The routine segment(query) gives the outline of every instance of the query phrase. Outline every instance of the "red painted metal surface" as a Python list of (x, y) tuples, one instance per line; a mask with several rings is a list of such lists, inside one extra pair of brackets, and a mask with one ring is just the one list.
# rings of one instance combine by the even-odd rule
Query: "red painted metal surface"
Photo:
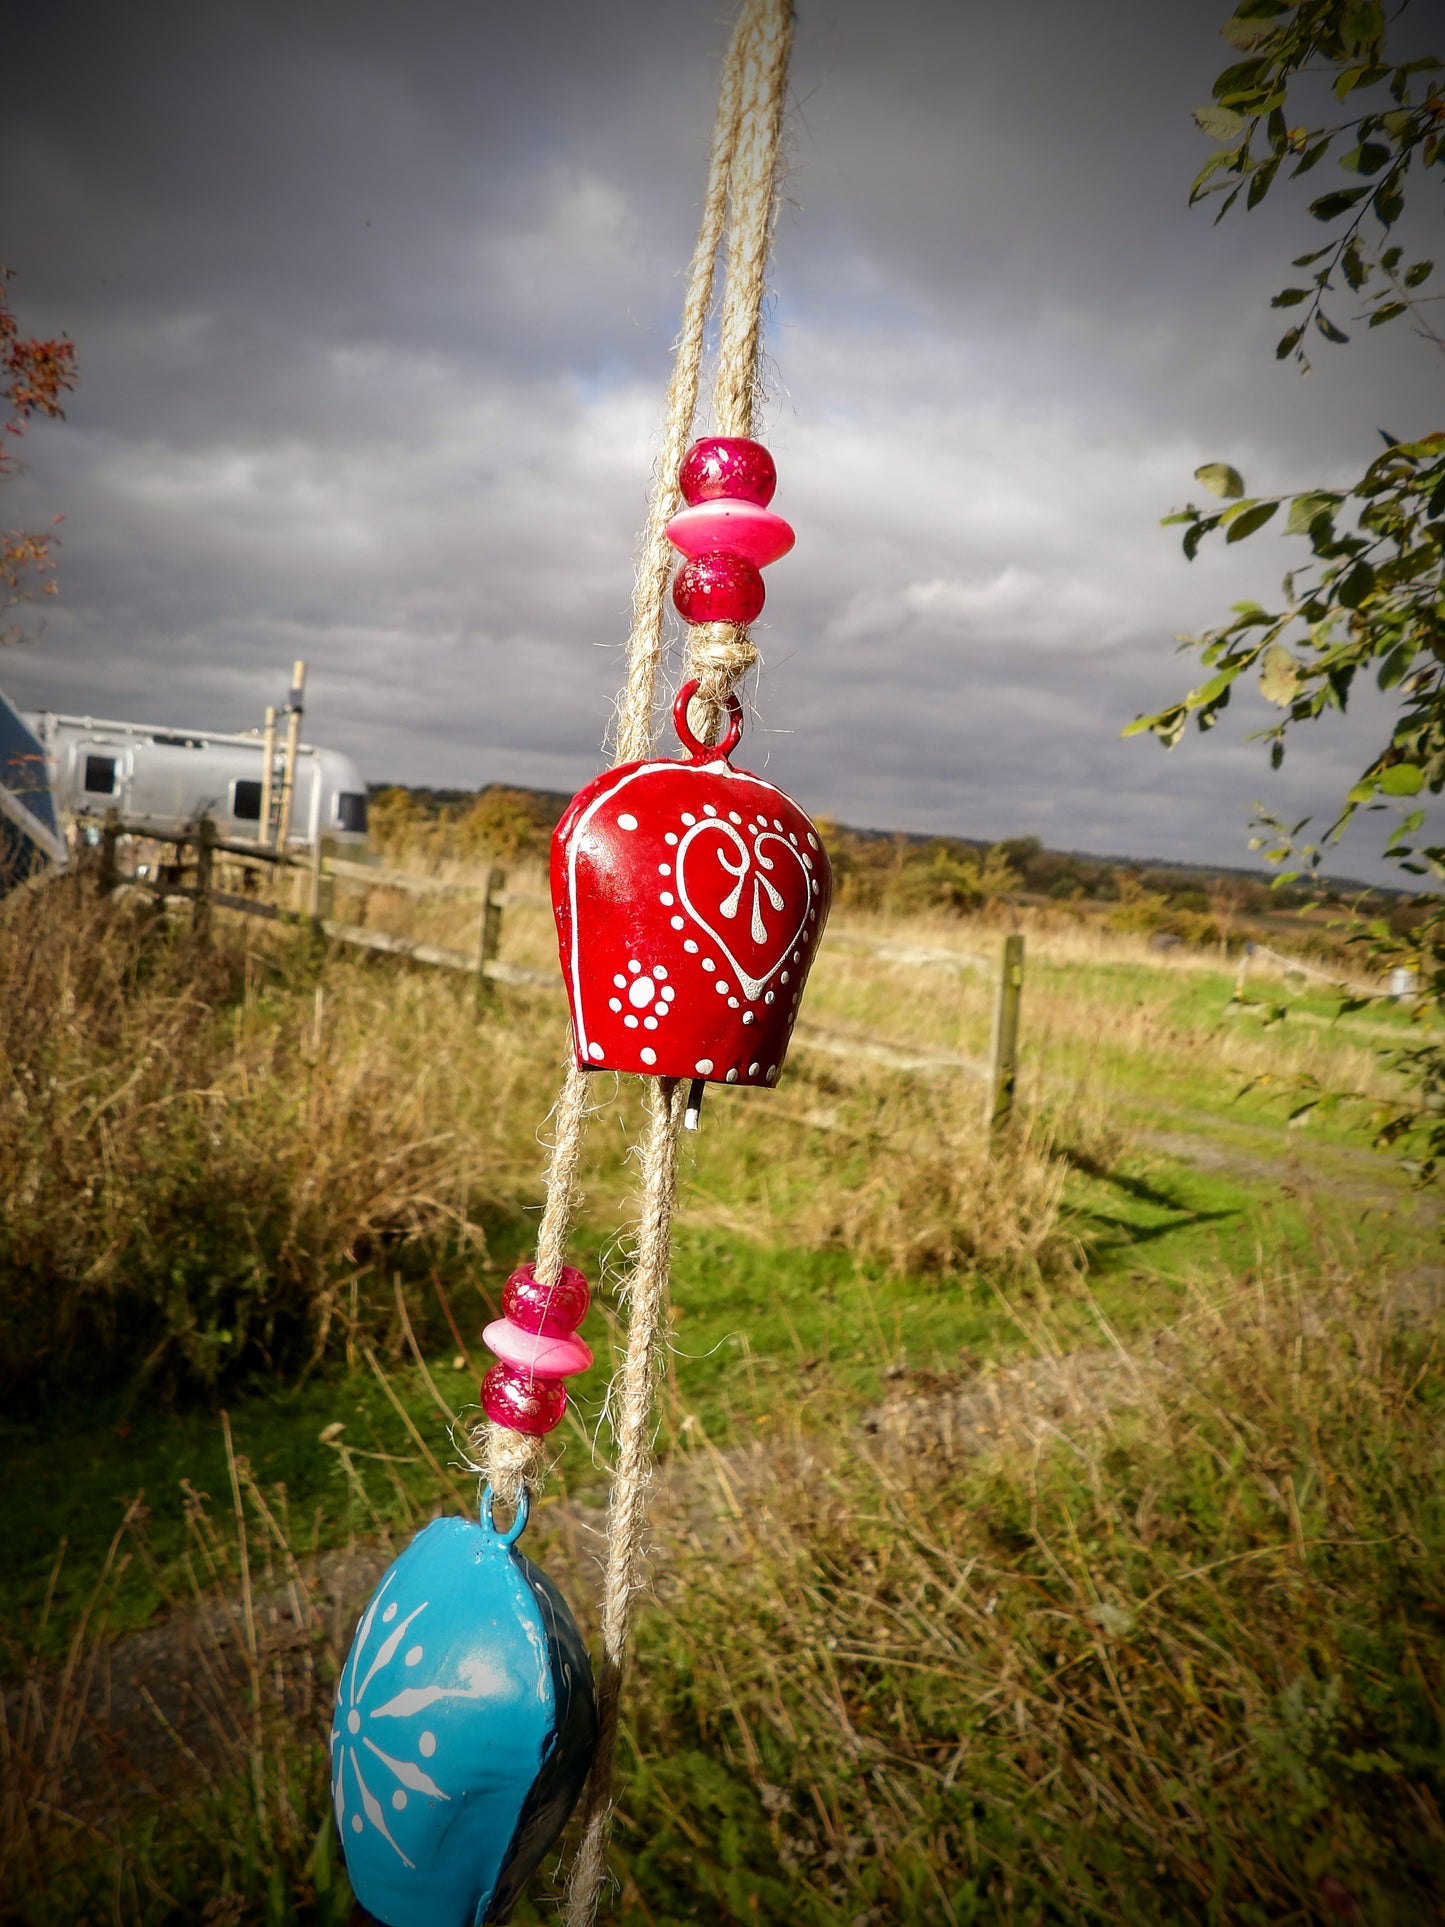
[(693, 737), (685, 715), (695, 682), (680, 690), (673, 715), (687, 754), (678, 760), (636, 762), (606, 772), (577, 795), (556, 829), (552, 846), (552, 894), (578, 1064), (586, 1068), (761, 1086), (776, 1082), (831, 901), (831, 871), (821, 840), (809, 818), (778, 788), (727, 760), (741, 733), (741, 709), (733, 699), (731, 727), (722, 742), (709, 748)]

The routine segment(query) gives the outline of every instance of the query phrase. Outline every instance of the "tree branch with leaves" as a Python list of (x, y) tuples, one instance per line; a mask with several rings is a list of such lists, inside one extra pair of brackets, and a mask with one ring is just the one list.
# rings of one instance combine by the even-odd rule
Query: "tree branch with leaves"
[[(1445, 883), (1445, 848), (1429, 828), (1428, 799), (1445, 789), (1445, 428), (1386, 441), (1349, 488), (1308, 487), (1278, 495), (1250, 496), (1236, 467), (1221, 461), (1202, 465), (1195, 477), (1223, 507), (1187, 506), (1164, 521), (1184, 527), (1183, 552), (1192, 561), (1206, 539), (1242, 542), (1284, 514), (1283, 533), (1308, 544), (1308, 559), (1286, 573), (1276, 607), (1239, 601), (1221, 626), (1181, 641), (1210, 674), (1176, 703), (1132, 722), (1125, 734), (1150, 732), (1172, 748), (1192, 720), (1204, 732), (1216, 725), (1240, 676), (1252, 675), (1277, 718), (1257, 734), (1278, 769), (1293, 730), (1347, 704), (1358, 677), (1368, 674), (1398, 701), (1388, 738), (1373, 751), (1317, 841), (1301, 843), (1310, 819), (1288, 826), (1263, 811), (1255, 842), (1281, 870), (1279, 884), (1315, 872), (1357, 812), (1419, 798), (1383, 837), (1383, 852), (1409, 877)], [(1192, 183), (1190, 205), (1220, 196), (1216, 223), (1243, 197), (1246, 211), (1260, 205), (1279, 178), (1299, 179), (1333, 155), (1354, 184), (1330, 189), (1309, 203), (1310, 216), (1333, 231), (1326, 244), (1295, 257), (1294, 267), (1314, 269), (1308, 285), (1281, 288), (1270, 305), (1304, 312), (1277, 342), (1276, 356), (1307, 371), (1310, 334), (1342, 346), (1350, 337), (1327, 310), (1343, 292), (1365, 296), (1370, 329), (1406, 319), (1425, 342), (1445, 351), (1445, 341), (1426, 313), (1432, 261), (1409, 260), (1397, 234), (1408, 200), (1445, 181), (1445, 86), (1437, 57), (1391, 60), (1387, 38), (1406, 7), (1388, 17), (1378, 0), (1243, 0), (1221, 31), (1245, 57), (1221, 73), (1195, 122), (1220, 144)], [(1376, 968), (1404, 964), (1416, 974), (1418, 1042), (1393, 1055), (1407, 1093), (1376, 1115), (1378, 1141), (1403, 1148), (1422, 1181), (1445, 1171), (1445, 897), (1429, 890), (1415, 898), (1415, 919), (1403, 933), (1374, 922), (1359, 934)], [(1290, 103), (1323, 75), (1336, 102), (1362, 109), (1330, 124), (1292, 125)]]
[[(16, 445), (33, 417), (63, 419), (62, 396), (75, 386), (76, 351), (69, 339), (22, 336), (5, 287), (13, 271), (0, 267), (0, 414), (0, 480), (14, 473), (20, 465)], [(17, 530), (0, 535), (0, 617), (23, 601), (56, 592), (53, 549), (58, 545), (53, 534)], [(18, 630), (0, 627), (0, 641), (14, 641)]]

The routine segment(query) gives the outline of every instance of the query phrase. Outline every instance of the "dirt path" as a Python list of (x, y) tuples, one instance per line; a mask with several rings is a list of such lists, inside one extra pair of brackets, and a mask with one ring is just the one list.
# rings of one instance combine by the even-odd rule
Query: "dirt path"
[[(67, 1687), (53, 1672), (6, 1685), (6, 1716), (12, 1733), (20, 1729), (25, 1694), (44, 1708), (43, 1735), (72, 1729), (74, 1739), (49, 1763), (31, 1762), (28, 1804), (62, 1810), (84, 1825), (109, 1830), (136, 1810), (244, 1772), (254, 1744), (253, 1689), (267, 1702), (267, 1727), (323, 1733), (330, 1716), (332, 1684), (360, 1610), (393, 1554), (378, 1544), (334, 1551), (299, 1568), (289, 1583), (254, 1597), (249, 1623), (240, 1598), (223, 1599), (194, 1612), (177, 1612), (95, 1651), (89, 1675)], [(954, 1460), (1043, 1444), (1094, 1425), (1102, 1414), (1158, 1398), (1168, 1381), (1181, 1345), (1176, 1333), (1162, 1331), (1128, 1349), (1103, 1347), (1056, 1356), (1036, 1354), (999, 1368), (989, 1359), (946, 1375), (898, 1371), (883, 1400), (860, 1418), (861, 1438), (883, 1456)], [(754, 1445), (722, 1453), (705, 1447), (662, 1468), (654, 1516), (655, 1579), (667, 1572), (667, 1547), (714, 1533), (722, 1517), (763, 1492), (781, 1474), (775, 1448)], [(568, 1584), (584, 1624), (595, 1624), (595, 1595), (588, 1597), (588, 1580), (598, 1576), (606, 1520), (602, 1508), (567, 1500), (540, 1510), (529, 1549), (543, 1562), (570, 1568)], [(1389, 1311), (1404, 1324), (1424, 1323), (1445, 1312), (1445, 1264), (1401, 1275), (1392, 1284)], [(1320, 1329), (1336, 1307), (1327, 1293), (1306, 1307), (1304, 1333)]]

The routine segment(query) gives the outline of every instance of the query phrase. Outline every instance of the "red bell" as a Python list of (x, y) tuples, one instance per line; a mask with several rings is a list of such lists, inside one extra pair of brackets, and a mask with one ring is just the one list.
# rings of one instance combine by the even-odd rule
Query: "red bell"
[(831, 900), (831, 867), (813, 824), (783, 791), (727, 761), (741, 734), (741, 707), (732, 697), (728, 733), (715, 747), (701, 744), (688, 727), (686, 708), (698, 685), (692, 680), (680, 690), (673, 709), (677, 732), (688, 753), (682, 759), (631, 763), (601, 774), (575, 797), (553, 834), (551, 864), (552, 893), (577, 1061), (584, 1068), (730, 1083), (771, 1085), (777, 1079)]

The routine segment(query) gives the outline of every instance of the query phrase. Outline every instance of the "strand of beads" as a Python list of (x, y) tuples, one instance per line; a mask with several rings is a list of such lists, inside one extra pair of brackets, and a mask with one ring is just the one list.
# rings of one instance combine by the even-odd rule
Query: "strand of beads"
[(776, 466), (765, 446), (743, 437), (708, 437), (693, 444), (679, 468), (678, 484), (689, 506), (671, 519), (666, 530), (669, 541), (688, 558), (677, 571), (673, 586), (673, 604), (688, 623), (699, 624), (723, 622), (746, 626), (760, 614), (766, 597), (761, 570), (794, 546), (794, 531), (784, 519), (767, 509), (777, 484)]
[(503, 1289), (503, 1317), (484, 1328), (483, 1341), (500, 1361), (487, 1372), (481, 1384), (481, 1403), (491, 1422), (534, 1439), (550, 1432), (560, 1423), (568, 1403), (564, 1380), (592, 1366), (594, 1353), (575, 1333), (590, 1305), (590, 1290), (581, 1271), (564, 1265), (555, 1283), (546, 1286), (536, 1279), (534, 1265), (529, 1262), (514, 1270)]

